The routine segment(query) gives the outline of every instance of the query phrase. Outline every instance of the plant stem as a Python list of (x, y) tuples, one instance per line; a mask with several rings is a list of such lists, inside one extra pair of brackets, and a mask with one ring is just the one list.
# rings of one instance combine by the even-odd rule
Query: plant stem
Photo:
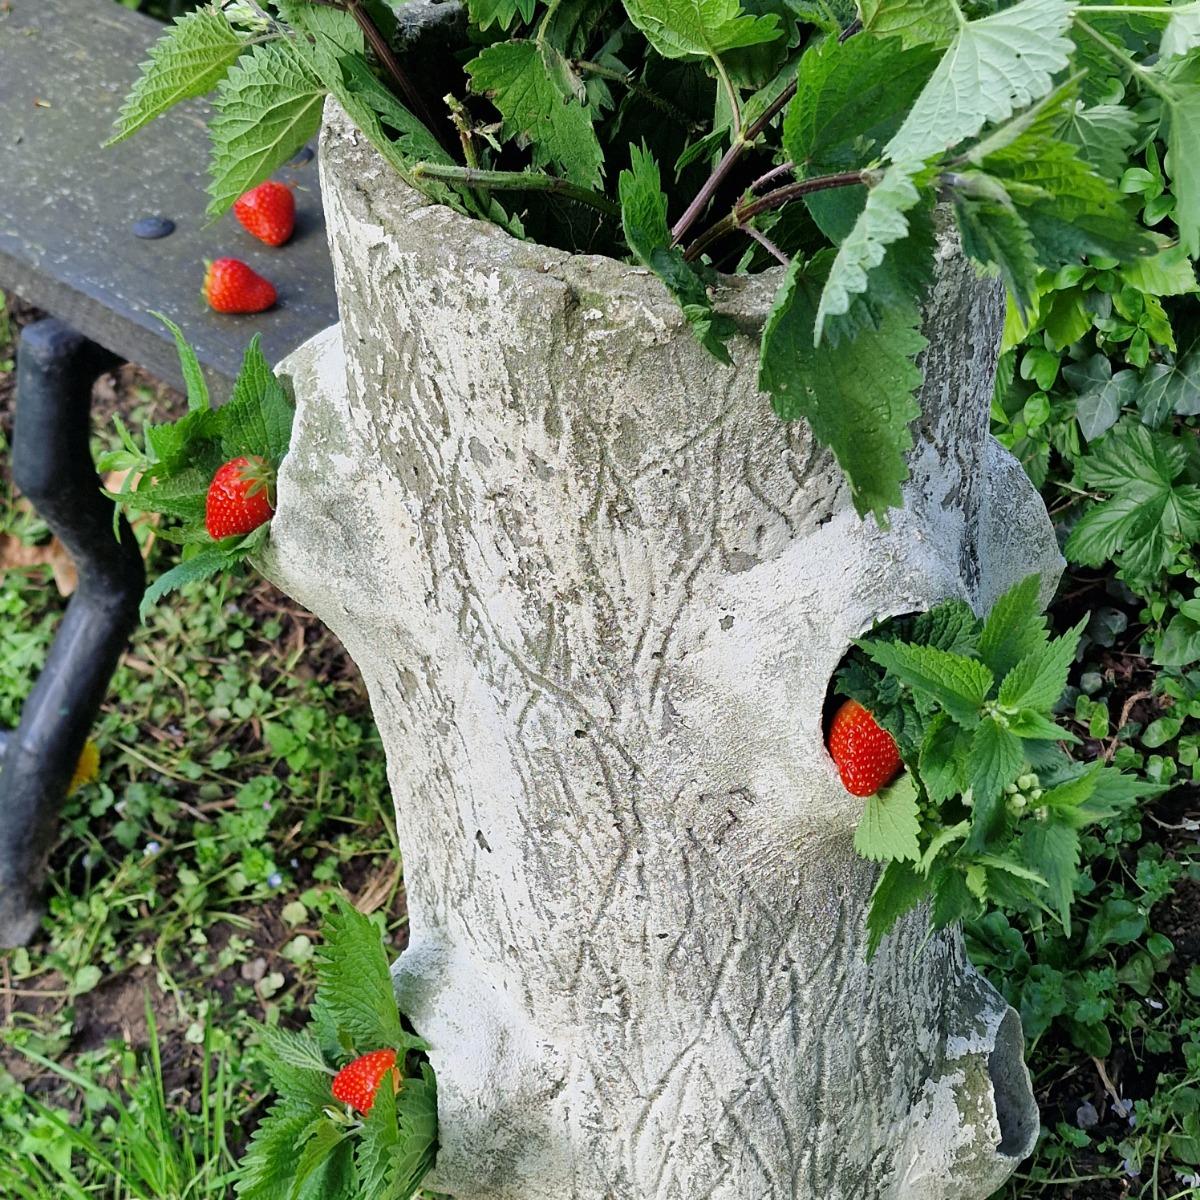
[(553, 193), (586, 205), (610, 216), (620, 216), (620, 206), (601, 194), (558, 177), (534, 172), (496, 171), (425, 162), (419, 162), (410, 171), (415, 178), (423, 177), (448, 181), (493, 191), (541, 191)]
[(796, 91), (796, 81), (792, 80), (745, 131), (734, 139), (715, 169), (672, 230), (672, 245), (678, 244), (698, 218), (745, 151), (788, 103)]
[(790, 265), (790, 261), (787, 255), (770, 239), (760, 231), (748, 224), (743, 224), (738, 227), (739, 231), (749, 236), (763, 247), (784, 266)]
[(863, 23), (861, 18), (856, 17), (839, 35), (838, 40), (840, 45), (863, 30)]
[(773, 168), (751, 183), (748, 190), (753, 193), (758, 191), (769, 183), (783, 176), (794, 172), (795, 164), (789, 161)]
[(1137, 63), (1133, 58), (1086, 22), (1080, 19), (1078, 13), (1083, 9), (1076, 9), (1074, 22), (1079, 29), (1098, 43), (1113, 58), (1127, 68), (1130, 72), (1150, 89), (1165, 99), (1171, 99), (1170, 89), (1156, 80), (1152, 71)]
[(402, 98), (415, 115), (436, 135), (436, 127), (422, 96), (396, 58), (386, 39), (363, 7), (362, 0), (344, 0), (344, 7), (358, 24), (366, 40), (399, 91)]
[(755, 216), (782, 206), (793, 200), (817, 191), (866, 183), (863, 171), (850, 171), (833, 175), (821, 176), (796, 182), (774, 190), (759, 198), (741, 202), (726, 216), (712, 226), (685, 249), (685, 260), (693, 261), (719, 240), (740, 229)]
[(694, 132), (701, 127), (698, 122), (692, 120), (688, 115), (667, 99), (633, 78), (632, 73), (620, 71), (589, 60), (576, 60), (573, 64), (577, 70), (620, 84), (672, 119), (690, 132)]
[(720, 81), (727, 95), (730, 104), (733, 135), (733, 141), (739, 141), (742, 135), (742, 122), (739, 96), (729, 76), (723, 63), (718, 55), (712, 54), (712, 61), (715, 67)]

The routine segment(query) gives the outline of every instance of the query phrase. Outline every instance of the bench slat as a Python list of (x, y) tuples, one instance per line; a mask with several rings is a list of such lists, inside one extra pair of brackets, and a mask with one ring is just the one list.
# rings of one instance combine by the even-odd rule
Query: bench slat
[[(207, 102), (199, 101), (177, 108), (116, 147), (102, 148), (125, 95), (163, 26), (110, 0), (10, 0), (0, 11), (0, 285), (65, 321), (92, 340), (179, 387), (181, 380), (171, 338), (149, 312), (156, 309), (175, 319), (194, 346), (218, 397), (225, 398), (249, 338), (260, 331), (267, 359), (274, 362), (338, 318), (315, 163), (282, 169), (276, 176), (296, 188), (297, 232), (285, 247), (275, 250), (256, 241), (229, 214), (206, 226)], [(239, 257), (275, 283), (281, 299), (273, 311), (251, 317), (211, 313), (200, 296), (205, 259)], [(132, 234), (133, 221), (143, 215), (162, 215), (176, 222), (176, 232), (155, 242), (139, 239)]]

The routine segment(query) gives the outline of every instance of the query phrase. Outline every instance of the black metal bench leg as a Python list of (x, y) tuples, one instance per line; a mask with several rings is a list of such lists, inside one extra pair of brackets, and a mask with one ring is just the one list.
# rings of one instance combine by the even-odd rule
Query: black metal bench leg
[(18, 349), (17, 403), (12, 462), (14, 481), (72, 555), (80, 579), (40, 675), (24, 707), (19, 727), (6, 738), (0, 772), (0, 947), (23, 945), (36, 933), (42, 912), (41, 891), (59, 808), (118, 661), (137, 620), (138, 604), (144, 588), (144, 569), (135, 538), (122, 518), (119, 541), (113, 535), (113, 504), (103, 497), (89, 449), (91, 387), (96, 377), (118, 360), (56, 319), (46, 319), (23, 329)]

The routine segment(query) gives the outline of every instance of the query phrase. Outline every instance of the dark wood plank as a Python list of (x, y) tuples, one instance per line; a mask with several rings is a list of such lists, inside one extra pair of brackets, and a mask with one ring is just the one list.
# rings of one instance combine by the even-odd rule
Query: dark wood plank
[[(103, 149), (120, 104), (162, 26), (109, 0), (7, 0), (0, 8), (0, 286), (63, 319), (89, 338), (177, 386), (181, 381), (171, 340), (149, 311), (160, 310), (177, 322), (193, 344), (219, 394), (227, 391), (249, 337), (260, 331), (268, 358), (275, 361), (338, 318), (314, 159), (276, 174), (297, 190), (297, 234), (287, 246), (275, 250), (256, 241), (228, 214), (209, 226), (205, 220), (206, 102), (195, 102), (169, 113), (124, 143)], [(200, 296), (205, 261), (224, 256), (241, 258), (277, 285), (280, 301), (273, 311), (253, 317), (212, 314)], [(156, 242), (137, 239), (131, 231), (134, 220), (152, 213), (176, 222), (175, 233)]]

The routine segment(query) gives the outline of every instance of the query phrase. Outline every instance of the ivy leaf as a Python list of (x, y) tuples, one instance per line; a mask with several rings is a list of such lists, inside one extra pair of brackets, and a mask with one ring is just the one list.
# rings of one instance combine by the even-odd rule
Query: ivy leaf
[(728, 365), (732, 361), (724, 343), (737, 329), (731, 318), (716, 313), (702, 278), (684, 258), (681, 248), (672, 245), (667, 219), (667, 200), (662, 190), (659, 166), (645, 147), (630, 146), (631, 168), (620, 173), (618, 184), (623, 226), (628, 244), (636, 259), (656, 274), (680, 303), (698, 341), (720, 361)]
[(927, 646), (865, 640), (857, 643), (869, 657), (904, 684), (941, 707), (959, 723), (972, 728), (979, 722), (979, 711), (993, 683), (993, 673), (980, 661)]
[(885, 149), (894, 162), (923, 162), (978, 134), (986, 123), (1006, 120), (1014, 112), (1050, 92), (1053, 75), (1067, 67), (1073, 44), (1064, 36), (1071, 22), (1071, 0), (1024, 0), (1015, 6), (961, 26), (899, 130)]
[(1080, 636), (1089, 618), (1085, 616), (1078, 625), (1052, 641), (1048, 645), (1025, 656), (1010, 670), (1001, 683), (998, 698), (1003, 707), (1017, 710), (1026, 708), (1048, 714), (1065, 690), (1070, 667), (1073, 663)]
[(656, 51), (667, 59), (687, 58), (716, 59), (723, 51), (775, 41), (780, 36), (779, 17), (775, 13), (756, 17), (744, 12), (737, 0), (623, 0), (630, 19), (643, 33)]
[(877, 36), (898, 35), (906, 47), (926, 44), (941, 48), (949, 45), (959, 31), (962, 19), (956, 0), (860, 0), (860, 13), (864, 29)]
[(929, 894), (929, 882), (908, 861), (891, 861), (883, 871), (873, 893), (866, 923), (868, 936), (867, 949), (868, 960), (874, 956), (882, 939), (902, 916), (909, 912)]
[(235, 63), (245, 47), (246, 41), (215, 3), (177, 18), (152, 48), (149, 60), (141, 65), (140, 74), (117, 118), (115, 135), (105, 145), (111, 145), (126, 138), (181, 101), (206, 94), (213, 89)]
[(555, 83), (555, 77), (562, 79), (568, 68), (560, 52), (552, 47), (527, 40), (516, 40), (492, 45), (466, 65), (472, 92), (487, 95), (503, 116), (500, 138), (532, 145), (534, 167), (559, 166), (567, 178), (584, 187), (598, 187), (602, 178), (603, 155), (589, 111), (573, 93), (565, 94)]
[(1040, 598), (1041, 577), (1036, 572), (1014, 585), (996, 600), (985, 621), (979, 640), (979, 655), (997, 677), (1003, 677), (1019, 660), (1044, 648), (1048, 641), (1045, 618), (1041, 611)]
[(854, 837), (854, 848), (859, 855), (873, 861), (910, 860), (915, 862), (920, 858), (919, 837), (918, 796), (917, 787), (910, 774), (906, 772), (893, 783), (866, 799), (864, 811)]
[(1187, 448), (1176, 438), (1152, 433), (1137, 421), (1126, 417), (1079, 462), (1078, 471), (1083, 486), (1111, 494), (1110, 498), (1089, 508), (1074, 526), (1063, 550), (1072, 561), (1095, 566), (1116, 557), (1123, 579), (1151, 583), (1173, 559), (1177, 545), (1191, 545), (1200, 539), (1200, 486), (1175, 482), (1187, 466)]
[(920, 164), (895, 164), (887, 169), (879, 180), (869, 190), (865, 204), (854, 226), (839, 247), (819, 301), (814, 326), (814, 345), (820, 345), (827, 317), (847, 314), (854, 296), (867, 290), (869, 273), (882, 263), (888, 246), (905, 238), (910, 230), (904, 214), (918, 203), (921, 197), (912, 177)]
[(235, 65), (218, 87), (214, 115), (209, 127), (212, 144), (208, 214), (211, 219), (219, 216), (242, 194), (263, 180), (291, 157), (318, 132), (326, 88), (289, 48), (279, 42), (253, 46)]
[(815, 319), (824, 278), (830, 259), (828, 251), (803, 264), (797, 256), (787, 270), (763, 332), (758, 386), (770, 394), (776, 413), (785, 420), (806, 418), (817, 440), (831, 448), (847, 476), (856, 510), (862, 515), (873, 511), (881, 521), (887, 509), (902, 504), (901, 482), (908, 476), (905, 454), (914, 445), (910, 426), (920, 412), (913, 395), (921, 379), (914, 361), (926, 344), (917, 327), (919, 318), (915, 309), (896, 308), (885, 315), (878, 329), (865, 328), (836, 347), (814, 344)]
[(1200, 621), (1180, 612), (1173, 616), (1156, 648), (1153, 661), (1158, 665), (1168, 667), (1186, 667), (1200, 660)]
[(1096, 353), (1081, 363), (1071, 363), (1064, 368), (1063, 375), (1076, 392), (1076, 415), (1082, 434), (1090, 443), (1105, 434), (1119, 419), (1123, 406), (1133, 404), (1141, 383), (1136, 372), (1128, 369), (1113, 374), (1111, 362), (1106, 354)]

